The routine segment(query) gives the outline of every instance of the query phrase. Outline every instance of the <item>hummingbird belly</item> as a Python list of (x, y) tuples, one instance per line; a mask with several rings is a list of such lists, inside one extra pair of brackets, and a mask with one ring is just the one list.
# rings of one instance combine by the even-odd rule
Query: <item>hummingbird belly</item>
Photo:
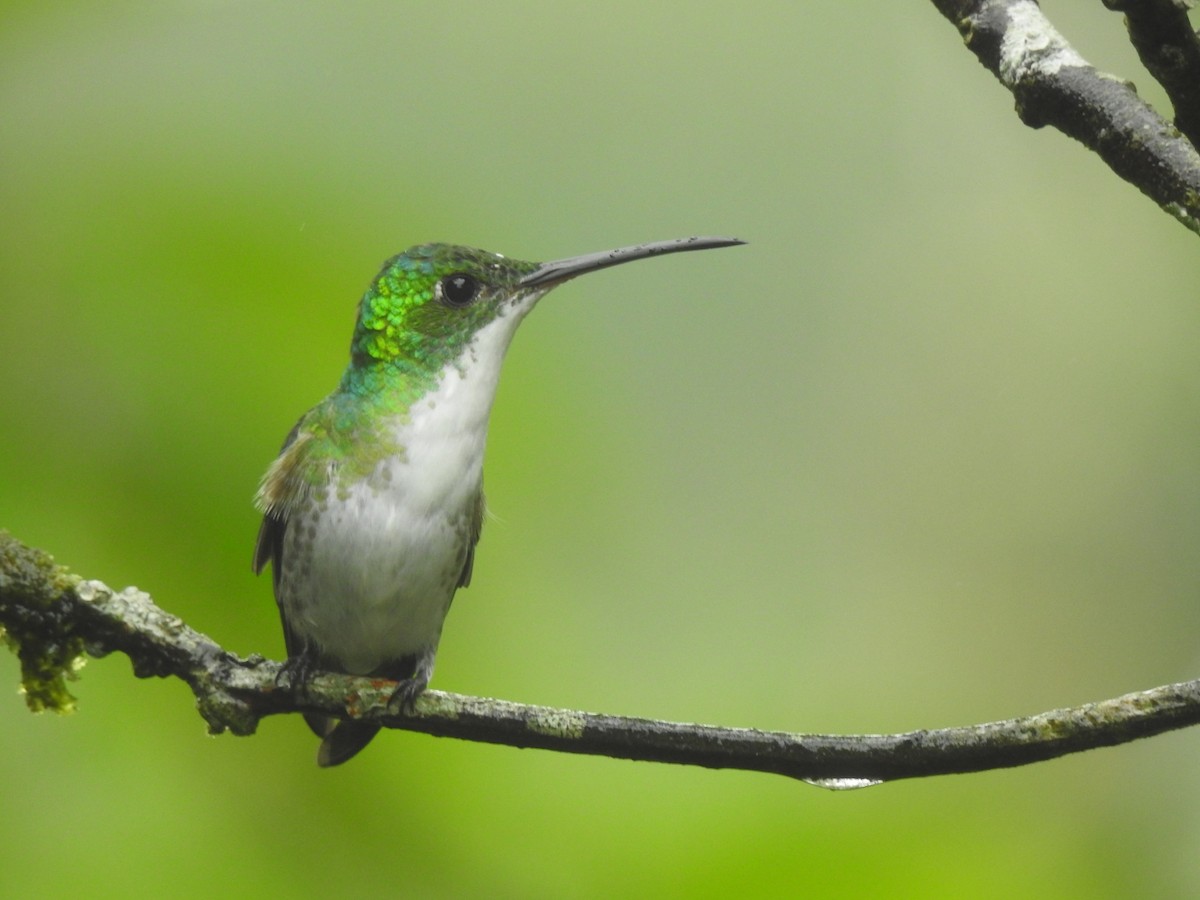
[(291, 518), (285, 538), (284, 559), (304, 562), (286, 567), (278, 596), (291, 630), (351, 674), (366, 674), (402, 657), (435, 650), (450, 603), (459, 584), (473, 539), (481, 489), (483, 433), (473, 434), (474, 429), (438, 429), (429, 421), (410, 421), (397, 431), (406, 452), (380, 461), (368, 476), (347, 485), (334, 481), (325, 488), (325, 495)]

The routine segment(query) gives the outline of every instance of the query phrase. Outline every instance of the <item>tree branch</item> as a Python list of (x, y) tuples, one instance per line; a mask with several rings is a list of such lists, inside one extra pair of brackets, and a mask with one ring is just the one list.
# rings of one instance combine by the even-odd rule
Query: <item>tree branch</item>
[(1166, 91), (1175, 111), (1175, 125), (1187, 136), (1194, 146), (1200, 145), (1200, 39), (1192, 28), (1187, 12), (1192, 0), (1104, 0), (1105, 6), (1112, 10), (1124, 12), (1130, 39), (1144, 66)]
[[(1014, 94), (1018, 116), (1033, 129), (1051, 125), (1096, 152), (1115, 173), (1138, 188), (1195, 233), (1200, 234), (1200, 156), (1190, 141), (1138, 97), (1132, 85), (1092, 68), (1045, 17), (1034, 0), (933, 0), (935, 6), (959, 29), (969, 50)], [(1178, 90), (1170, 96), (1186, 110), (1191, 109), (1191, 95)], [(1189, 82), (1189, 91), (1196, 90), (1196, 82)]]
[(137, 677), (178, 677), (191, 687), (211, 733), (252, 734), (263, 716), (304, 711), (374, 720), (387, 727), (498, 744), (627, 759), (768, 772), (842, 789), (899, 779), (979, 771), (1023, 765), (1089, 749), (1120, 744), (1200, 722), (1200, 681), (1171, 685), (1082, 706), (982, 725), (890, 735), (814, 735), (678, 723), (605, 715), (430, 691), (419, 698), (412, 713), (391, 713), (387, 708), (394, 682), (323, 673), (301, 686), (288, 685), (280, 664), (257, 655), (241, 659), (156, 606), (146, 594), (132, 587), (116, 592), (99, 582), (82, 579), (0, 530), (0, 629), (21, 660), (23, 686), (30, 709), (68, 711), (74, 704), (64, 682), (74, 677), (82, 654), (101, 657), (115, 651), (129, 655)]

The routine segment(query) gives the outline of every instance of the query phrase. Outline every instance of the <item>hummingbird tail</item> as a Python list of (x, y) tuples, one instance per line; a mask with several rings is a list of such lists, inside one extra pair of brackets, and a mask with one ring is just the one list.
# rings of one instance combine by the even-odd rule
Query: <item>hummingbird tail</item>
[(367, 722), (337, 721), (333, 728), (326, 733), (318, 751), (317, 763), (322, 768), (340, 765), (353, 757), (371, 741), (380, 729), (379, 725)]
[(305, 713), (303, 716), (305, 722), (316, 736), (323, 739), (330, 733), (337, 724), (339, 720), (334, 718), (313, 713)]

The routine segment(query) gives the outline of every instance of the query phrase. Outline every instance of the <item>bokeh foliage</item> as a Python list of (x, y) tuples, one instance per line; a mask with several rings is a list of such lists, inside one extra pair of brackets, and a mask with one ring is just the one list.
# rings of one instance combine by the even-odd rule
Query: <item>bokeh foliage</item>
[[(1004, 93), (928, 3), (684, 4), (275, 4), (211, 2), (6, 4), (0, 26), (0, 524), (83, 575), (149, 590), (160, 604), (238, 652), (283, 652), (268, 584), (249, 575), (255, 482), (297, 415), (334, 385), (345, 360), (354, 303), (384, 257), (412, 243), (441, 239), (538, 259), (693, 233), (736, 233), (750, 247), (644, 263), (596, 275), (553, 294), (524, 325), (508, 363), (493, 421), (487, 473), (491, 509), (472, 584), (450, 613), (435, 687), (620, 713), (813, 731), (887, 731), (991, 720), (1194, 676), (1200, 653), (1200, 382), (1196, 239), (1066, 138), (1021, 127)], [(121, 659), (84, 669), (78, 715), (31, 717), (17, 696), (0, 705), (0, 754), (6, 767), (0, 894), (399, 895), (431, 896), (790, 895), (1112, 897), (1194, 895), (1200, 792), (1192, 733), (1016, 771), (829, 794), (780, 779), (561, 757), (391, 733), (342, 771), (320, 772), (300, 721), (269, 720), (254, 739), (208, 738), (182, 684), (134, 681)], [(1125, 42), (1120, 19), (1097, 4), (1042, 4), (1086, 58), (1157, 96)], [(0, 678), (17, 685), (18, 662), (3, 657)]]

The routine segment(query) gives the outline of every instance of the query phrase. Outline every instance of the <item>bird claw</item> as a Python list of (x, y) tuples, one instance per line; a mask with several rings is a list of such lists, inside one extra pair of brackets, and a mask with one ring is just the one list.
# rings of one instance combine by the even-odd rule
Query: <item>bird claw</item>
[(306, 690), (309, 682), (317, 670), (317, 661), (314, 655), (302, 652), (287, 659), (282, 665), (275, 678), (275, 684), (277, 688), (297, 695), (301, 692)]
[(397, 714), (411, 714), (414, 710), (416, 700), (426, 689), (429, 680), (416, 676), (399, 681), (387, 703), (388, 713)]
[(435, 657), (435, 651), (428, 649), (416, 658), (411, 676), (399, 680), (387, 704), (388, 711), (394, 714), (411, 714), (414, 710), (415, 702), (426, 689), (432, 676)]

